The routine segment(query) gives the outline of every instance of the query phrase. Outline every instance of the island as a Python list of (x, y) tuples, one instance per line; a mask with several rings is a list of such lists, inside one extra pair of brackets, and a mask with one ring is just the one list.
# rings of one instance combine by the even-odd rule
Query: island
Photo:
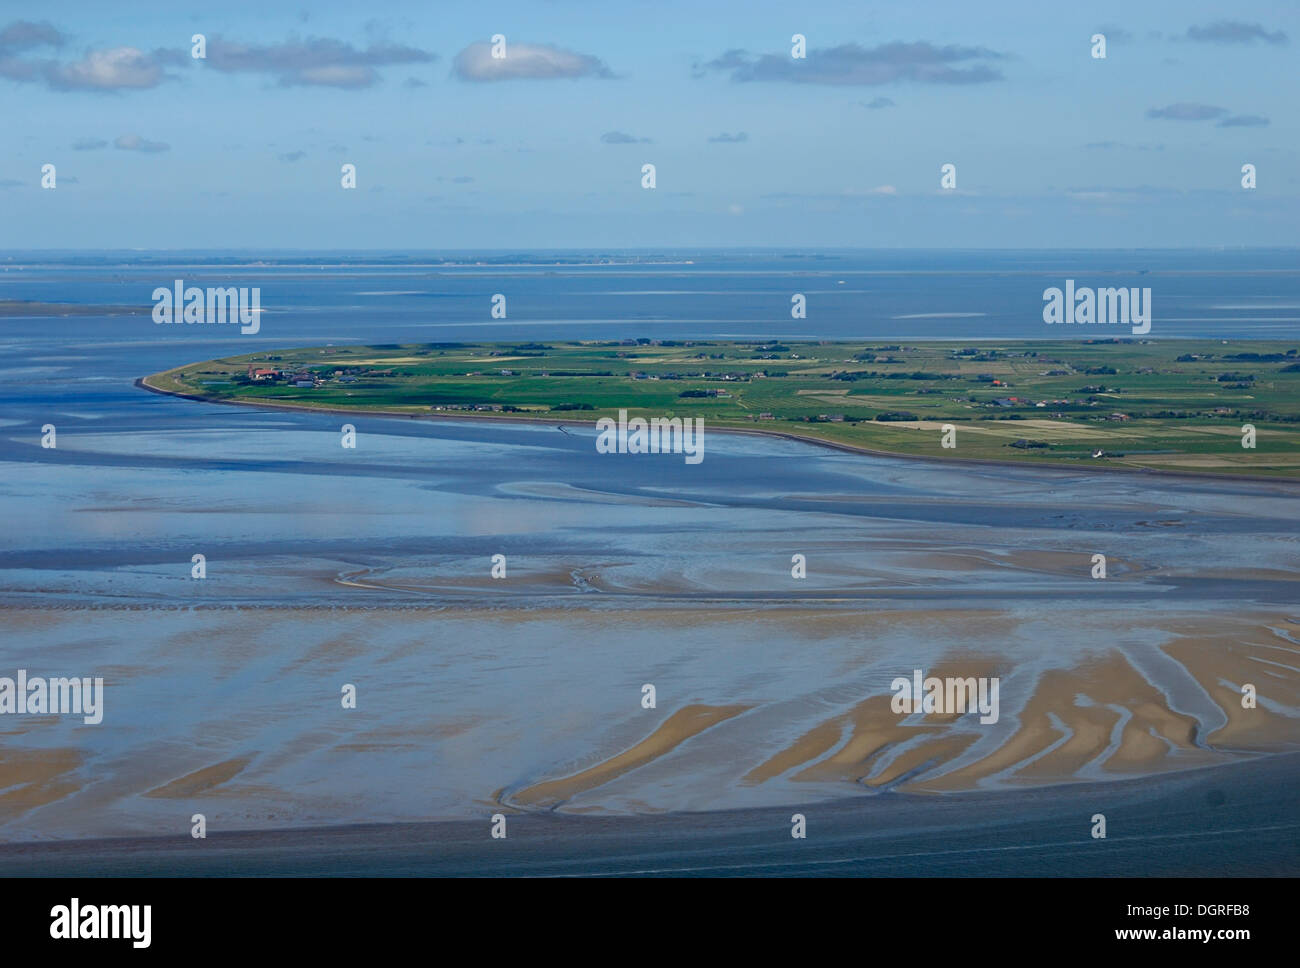
[(1261, 341), (1110, 339), (1063, 341), (851, 342), (638, 339), (501, 343), (446, 342), (281, 349), (192, 363), (138, 380), (149, 390), (205, 401), (345, 414), (594, 423), (603, 416), (702, 417), (708, 431), (769, 433), (860, 452), (941, 459), (1278, 478), (1300, 478), (1300, 347)]

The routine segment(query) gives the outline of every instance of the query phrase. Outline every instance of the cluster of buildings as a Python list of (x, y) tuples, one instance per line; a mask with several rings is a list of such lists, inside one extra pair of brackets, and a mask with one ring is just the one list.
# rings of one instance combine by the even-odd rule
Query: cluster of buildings
[(295, 372), (285, 369), (267, 368), (251, 365), (247, 368), (247, 377), (254, 382), (284, 382), (295, 387), (312, 388), (323, 382), (317, 375), (305, 370)]
[(632, 371), (629, 376), (634, 380), (658, 380), (705, 379), (718, 380), (730, 382), (747, 382), (751, 380), (764, 378), (768, 375), (763, 372), (718, 372), (706, 371), (696, 374), (682, 374), (675, 372), (670, 372), (662, 374), (655, 374), (642, 371)]
[(271, 368), (253, 364), (248, 366), (246, 373), (249, 380), (255, 382), (283, 382), (288, 385), (300, 388), (312, 388), (322, 386), (331, 379), (341, 383), (355, 383), (360, 375), (392, 375), (393, 370), (379, 371), (371, 371), (361, 374), (355, 369), (337, 370), (329, 377), (304, 369)]

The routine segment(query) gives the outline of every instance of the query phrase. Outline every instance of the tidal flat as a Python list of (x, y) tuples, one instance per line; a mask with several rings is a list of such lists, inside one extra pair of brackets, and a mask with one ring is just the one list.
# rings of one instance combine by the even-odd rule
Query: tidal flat
[[(268, 294), (263, 331), (251, 338), (156, 326), (146, 316), (95, 315), (95, 308), (136, 305), (159, 282), (191, 271), (155, 262), (14, 267), (6, 276), (14, 298), (86, 307), (87, 316), (7, 318), (0, 339), (0, 499), (0, 675), (104, 677), (103, 719), (0, 714), (0, 867), (7, 872), (629, 872), (642, 870), (1117, 873), (1296, 872), (1295, 751), (1300, 492), (1284, 466), (1286, 426), (1261, 420), (1260, 452), (1278, 463), (1274, 480), (1117, 471), (1089, 454), (1056, 467), (859, 454), (780, 436), (711, 432), (699, 465), (672, 455), (599, 453), (594, 426), (562, 413), (524, 424), (445, 411), (438, 420), (222, 405), (141, 391), (135, 380), (200, 361), (275, 353), (277, 347), (361, 347), (462, 340), (532, 342), (643, 339), (779, 342), (797, 334), (765, 311), (772, 295), (723, 264), (512, 271), (510, 286), (544, 318), (473, 322), (492, 271), (387, 266), (214, 268)], [(965, 347), (1034, 338), (1022, 308), (1059, 269), (1022, 257), (941, 257), (919, 296), (907, 256), (844, 260), (844, 265), (764, 264), (761, 277), (783, 292), (815, 271), (850, 283), (823, 295), (800, 338), (903, 346), (979, 332)], [(1287, 351), (1296, 276), (1292, 259), (1266, 275), (1222, 257), (1166, 256), (1151, 270), (1190, 317), (1177, 325), (1217, 356)], [(894, 713), (890, 685), (915, 675), (999, 679), (999, 716)], [(1045, 428), (1023, 419), (975, 421), (961, 442), (997, 449)], [(1117, 823), (1104, 846), (1088, 836), (1088, 818), (1100, 810)], [(1202, 441), (1207, 451), (1234, 441), (1236, 411)], [(918, 427), (879, 425), (882, 432), (928, 439), (933, 421), (916, 411)], [(510, 820), (511, 854), (486, 834), (496, 813)], [(811, 838), (791, 854), (790, 817), (806, 814)], [(803, 395), (802, 412), (832, 416), (848, 406)], [(210, 851), (194, 853), (193, 814), (207, 816)], [(1089, 432), (1133, 434), (1133, 422), (1097, 420)], [(846, 389), (867, 384), (812, 375), (820, 391)], [(966, 359), (957, 368), (978, 375), (997, 361)], [(356, 448), (340, 447), (342, 423), (354, 424)], [(812, 432), (844, 429), (830, 419), (801, 425)], [(1114, 375), (1071, 375), (1076, 389)], [(1198, 387), (1217, 395), (1225, 367)], [(1234, 361), (1259, 372), (1288, 362)], [(619, 320), (632, 296), (646, 313)], [(979, 324), (943, 317), (975, 309)]]
[[(6, 637), (0, 665), (51, 675), (89, 669), (105, 678), (104, 724), (93, 728), (59, 717), (5, 717), (0, 828), (9, 839), (127, 837), (184, 827), (196, 811), (226, 830), (485, 817), (499, 811), (621, 816), (803, 804), (882, 795), (948, 796), (1170, 773), (1273, 755), (1300, 745), (1295, 499), (1287, 483), (1224, 482), (1007, 468), (966, 468), (843, 454), (778, 438), (726, 437), (698, 468), (652, 455), (598, 455), (592, 429), (366, 419), (351, 453), (325, 416), (287, 418), (170, 399), (168, 406), (211, 410), (203, 431), (82, 432), (61, 442), (60, 458), (93, 474), (33, 463), (4, 482), (17, 514), (10, 541), (37, 526), (49, 551), (8, 551), (0, 558)], [(1001, 715), (895, 714), (889, 684), (917, 669), (939, 676), (998, 677)], [(1241, 708), (1243, 683), (1258, 690), (1257, 708)], [(193, 578), (192, 553), (205, 554), (206, 577)], [(1097, 552), (1107, 555), (1107, 577), (1093, 578)], [(340, 702), (345, 685), (356, 687), (356, 709)]]

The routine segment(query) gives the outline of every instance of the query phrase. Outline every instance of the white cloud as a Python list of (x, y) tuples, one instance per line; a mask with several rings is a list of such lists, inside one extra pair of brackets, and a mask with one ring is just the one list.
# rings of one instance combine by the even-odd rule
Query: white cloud
[(485, 42), (470, 44), (457, 54), (453, 65), (454, 73), (463, 80), (478, 82), (517, 79), (560, 79), (590, 76), (606, 78), (615, 76), (599, 58), (542, 44), (513, 43), (508, 45), (505, 58), (491, 57), (491, 45)]
[(51, 87), (62, 89), (104, 90), (152, 88), (166, 78), (158, 59), (134, 47), (117, 47), (101, 50), (89, 50), (82, 60), (66, 64), (51, 64), (45, 74)]

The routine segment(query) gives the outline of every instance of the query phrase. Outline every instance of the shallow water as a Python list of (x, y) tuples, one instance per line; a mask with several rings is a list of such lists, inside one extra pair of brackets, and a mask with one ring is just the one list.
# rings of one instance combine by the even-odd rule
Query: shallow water
[[(93, 727), (71, 717), (0, 716), (0, 836), (17, 839), (183, 831), (195, 811), (226, 828), (479, 816), (528, 801), (529, 789), (594, 768), (652, 736), (686, 706), (743, 706), (746, 710), (595, 785), (577, 781), (559, 809), (640, 812), (788, 803), (889, 790), (1011, 786), (1169, 770), (1294, 748), (1300, 742), (1295, 620), (1300, 616), (1300, 506), (1295, 485), (930, 463), (858, 456), (773, 438), (710, 433), (702, 465), (669, 455), (597, 455), (589, 428), (356, 417), (357, 449), (339, 446), (340, 417), (258, 411), (167, 398), (132, 387), (133, 378), (199, 358), (253, 349), (247, 341), (162, 340), (148, 320), (0, 320), (0, 494), (6, 521), (0, 537), (0, 674), (104, 676), (105, 722)], [(965, 717), (937, 733), (919, 716), (901, 738), (862, 705), (917, 667), (1001, 677), (1001, 719), (989, 726)], [(119, 300), (153, 269), (73, 270), (62, 267), (64, 288), (5, 285), (0, 296)], [(261, 338), (294, 346), (344, 335), (345, 312), (269, 317)], [(432, 338), (405, 309), (345, 335), (368, 341)], [(1260, 686), (1260, 717), (1230, 723), (1231, 696), (1247, 678)], [(570, 338), (582, 328), (558, 321), (525, 332), (536, 338)], [(415, 288), (354, 279), (329, 282), (369, 291)], [(1108, 579), (1089, 577), (1094, 553), (1108, 556)], [(58, 426), (57, 449), (38, 445), (44, 423)], [(341, 708), (342, 684), (358, 686), (358, 708)], [(1027, 744), (1020, 758), (984, 769), (1017, 743)], [(191, 555), (206, 556), (207, 578), (191, 579)], [(793, 554), (807, 556), (807, 579), (791, 578)], [(656, 685), (657, 708), (640, 705), (645, 683)], [(490, 576), (495, 554), (506, 555), (506, 578)], [(696, 326), (679, 311), (673, 332)]]

